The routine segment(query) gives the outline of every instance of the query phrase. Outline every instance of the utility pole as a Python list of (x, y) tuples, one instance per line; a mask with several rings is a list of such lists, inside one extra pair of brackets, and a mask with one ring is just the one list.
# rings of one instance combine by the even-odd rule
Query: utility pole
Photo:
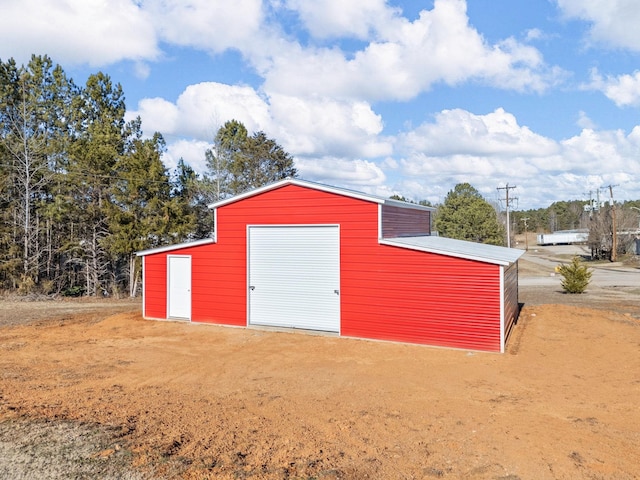
[(596, 190), (598, 198), (597, 200), (593, 198), (593, 194), (594, 192), (592, 190), (588, 192), (589, 198), (589, 203), (584, 208), (584, 210), (589, 212), (589, 215), (590, 219), (593, 215), (593, 212), (597, 212), (599, 209), (599, 203), (600, 205), (599, 196), (599, 190), (600, 189)]
[[(640, 233), (640, 214), (638, 216), (638, 233)], [(640, 212), (640, 208), (632, 206), (631, 205), (630, 209), (638, 210)]]
[(507, 247), (511, 248), (510, 233), (510, 216), (509, 211), (510, 203), (509, 190), (517, 188), (515, 186), (511, 186), (507, 183), (505, 187), (497, 187), (497, 191), (505, 190), (506, 219), (507, 227)]
[(616, 215), (614, 199), (613, 194), (613, 187), (618, 185), (609, 185), (608, 187), (610, 195), (610, 204), (612, 220), (612, 249), (610, 257), (610, 262), (615, 262), (617, 258), (617, 234)]
[(527, 234), (528, 225), (527, 223), (530, 218), (528, 217), (520, 219), (524, 222), (525, 236), (525, 250), (528, 251), (528, 232)]

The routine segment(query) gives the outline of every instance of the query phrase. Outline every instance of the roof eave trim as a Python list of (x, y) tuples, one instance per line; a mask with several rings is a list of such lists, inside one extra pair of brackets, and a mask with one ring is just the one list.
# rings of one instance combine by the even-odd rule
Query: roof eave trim
[(385, 199), (383, 203), (392, 206), (411, 209), (429, 211), (434, 212), (437, 208), (428, 206), (412, 203), (400, 200), (390, 199)]
[(452, 251), (421, 246), (411, 245), (399, 242), (396, 242), (384, 239), (380, 239), (378, 243), (386, 245), (431, 253), (444, 255), (457, 258), (460, 258), (488, 263), (505, 266), (509, 266), (517, 261), (517, 259), (513, 262), (491, 258), (457, 252)]
[(292, 185), (309, 188), (335, 194), (354, 198), (375, 203), (382, 204), (386, 202), (386, 199), (380, 198), (363, 193), (348, 190), (298, 179), (284, 179), (274, 183), (263, 186), (240, 194), (235, 196), (212, 203), (208, 205), (208, 209), (213, 209), (251, 197), (272, 190), (288, 185)]
[(179, 249), (188, 248), (204, 245), (211, 243), (216, 243), (216, 238), (208, 238), (204, 239), (195, 241), (185, 242), (178, 244), (154, 248), (136, 252), (136, 256), (145, 256), (147, 255), (161, 253)]

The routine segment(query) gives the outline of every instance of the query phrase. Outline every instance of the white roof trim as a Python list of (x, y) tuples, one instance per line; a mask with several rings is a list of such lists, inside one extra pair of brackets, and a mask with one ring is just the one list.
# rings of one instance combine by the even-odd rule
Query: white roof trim
[(458, 240), (435, 236), (420, 236), (416, 237), (403, 237), (380, 239), (378, 243), (386, 245), (438, 254), (506, 266), (513, 264), (524, 254), (523, 250)]
[(436, 211), (436, 207), (432, 207), (404, 201), (400, 200), (390, 199), (384, 199), (383, 203), (392, 206), (403, 208), (408, 208), (427, 211), (432, 211), (432, 212)]
[(287, 178), (232, 197), (209, 204), (208, 208), (213, 209), (278, 188), (289, 185), (294, 185), (313, 189), (376, 203), (381, 204), (389, 204), (400, 207), (434, 211), (434, 207), (429, 207), (396, 200), (389, 199), (347, 189), (294, 178)]
[(137, 252), (136, 253), (137, 256), (144, 256), (159, 253), (166, 252), (178, 249), (194, 247), (207, 244), (216, 242), (216, 238), (207, 238), (207, 239), (185, 242), (179, 244), (171, 245), (149, 249)]

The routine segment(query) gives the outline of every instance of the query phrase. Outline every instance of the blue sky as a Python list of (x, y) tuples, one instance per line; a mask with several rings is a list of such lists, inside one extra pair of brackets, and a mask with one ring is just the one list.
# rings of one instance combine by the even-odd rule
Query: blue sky
[(169, 146), (163, 160), (169, 169), (182, 157), (198, 171), (204, 170), (204, 153), (219, 126), (229, 119), (241, 120), (250, 131), (264, 131), (291, 153), (302, 178), (386, 196), (394, 194), (439, 203), (457, 183), (470, 182), (490, 201), (499, 200), (498, 186), (515, 185), (516, 209), (543, 208), (556, 200), (587, 199), (591, 191), (613, 184), (616, 200), (640, 200), (640, 23), (640, 6), (636, 0), (464, 0), (235, 0), (0, 0), (0, 58), (26, 63), (32, 53), (49, 55), (80, 85), (90, 73), (103, 71), (124, 87), (129, 117), (141, 116), (145, 133), (162, 132)]

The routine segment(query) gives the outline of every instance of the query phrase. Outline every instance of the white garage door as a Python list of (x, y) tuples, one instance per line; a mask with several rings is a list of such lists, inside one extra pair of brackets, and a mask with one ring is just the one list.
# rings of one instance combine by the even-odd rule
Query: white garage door
[(190, 319), (191, 315), (191, 257), (187, 256), (167, 256), (168, 266), (168, 317), (173, 318)]
[(256, 226), (249, 228), (249, 258), (248, 262), (249, 276), (249, 324), (262, 325), (336, 332), (340, 330), (340, 296), (339, 226)]

